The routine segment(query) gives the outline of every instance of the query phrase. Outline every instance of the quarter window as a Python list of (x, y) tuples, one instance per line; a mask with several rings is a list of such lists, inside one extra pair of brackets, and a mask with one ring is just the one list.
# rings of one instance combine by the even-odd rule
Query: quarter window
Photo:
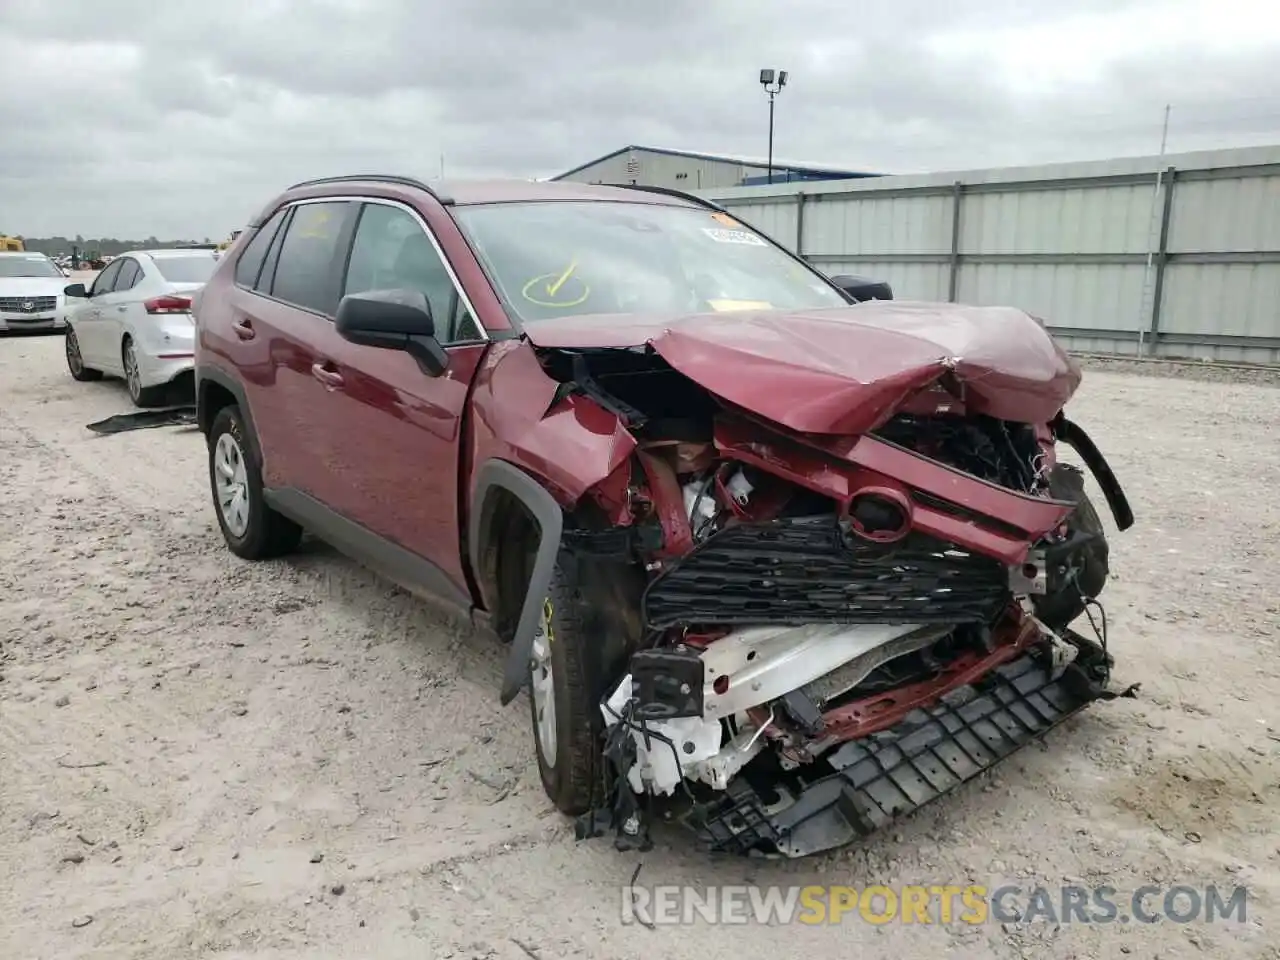
[(467, 311), (440, 255), (416, 218), (400, 207), (371, 203), (364, 206), (355, 234), (343, 291), (343, 296), (372, 290), (405, 289), (418, 290), (426, 296), (435, 322), (437, 339), (444, 344), (480, 339), (479, 329)]
[(279, 211), (264, 224), (250, 240), (240, 255), (235, 267), (234, 280), (236, 284), (252, 288), (257, 285), (260, 272), (271, 242), (288, 212), (287, 208)]
[(333, 314), (336, 305), (334, 264), (340, 243), (348, 202), (342, 201), (297, 204), (282, 242), (271, 286), (271, 295), (279, 299), (326, 314)]

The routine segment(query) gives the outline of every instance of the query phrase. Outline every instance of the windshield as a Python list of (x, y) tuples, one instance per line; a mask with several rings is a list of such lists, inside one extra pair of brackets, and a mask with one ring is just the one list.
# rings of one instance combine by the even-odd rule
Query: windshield
[(168, 282), (207, 282), (217, 265), (217, 258), (208, 254), (196, 256), (169, 256), (152, 258), (162, 277)]
[(756, 309), (800, 310), (846, 306), (845, 297), (809, 269), (726, 214), (702, 208), (607, 201), (544, 201), (464, 206), (453, 211), (508, 308), (524, 323), (563, 315), (637, 313), (678, 313)]
[(15, 256), (0, 257), (0, 278), (24, 278), (28, 277), (43, 278), (61, 278), (63, 274), (48, 257), (40, 256)]

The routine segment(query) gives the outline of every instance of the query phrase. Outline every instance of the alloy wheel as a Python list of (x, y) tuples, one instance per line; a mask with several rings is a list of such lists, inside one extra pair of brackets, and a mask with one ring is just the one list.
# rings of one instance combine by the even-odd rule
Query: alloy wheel
[(124, 363), (127, 386), (131, 397), (135, 402), (140, 398), (142, 390), (141, 379), (133, 342), (131, 340), (126, 343), (124, 353)]
[(83, 360), (79, 348), (77, 339), (73, 330), (68, 328), (65, 337), (65, 345), (66, 357), (71, 374), (77, 376), (83, 372)]
[(234, 436), (229, 433), (223, 433), (218, 437), (214, 452), (214, 474), (215, 490), (219, 512), (229, 532), (235, 537), (243, 537), (249, 527), (250, 497), (243, 451)]
[(551, 653), (551, 647), (554, 637), (551, 621), (552, 607), (551, 602), (549, 598), (544, 602), (531, 653), (531, 692), (534, 708), (536, 733), (543, 758), (548, 766), (555, 766), (557, 746), (555, 699)]

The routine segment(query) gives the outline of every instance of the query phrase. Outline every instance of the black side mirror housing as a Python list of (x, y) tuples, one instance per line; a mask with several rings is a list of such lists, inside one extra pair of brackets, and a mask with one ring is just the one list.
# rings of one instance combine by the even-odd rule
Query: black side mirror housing
[(429, 302), (421, 291), (405, 289), (394, 289), (362, 292), (343, 297), (338, 306), (335, 318), (335, 328), (340, 336), (355, 344), (385, 349), (401, 350), (412, 355), (424, 373), (433, 377), (441, 376), (448, 367), (448, 355), (435, 337), (434, 323)]
[(88, 291), (83, 283), (76, 283), (65, 286), (63, 292), (64, 296), (76, 298), (84, 298), (88, 297)]
[(893, 300), (892, 288), (889, 283), (858, 276), (845, 275), (831, 277), (833, 282), (855, 302), (861, 302), (869, 300)]

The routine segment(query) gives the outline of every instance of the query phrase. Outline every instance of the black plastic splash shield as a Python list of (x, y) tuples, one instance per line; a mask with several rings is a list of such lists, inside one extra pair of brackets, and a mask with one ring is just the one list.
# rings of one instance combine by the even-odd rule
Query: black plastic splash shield
[(196, 421), (196, 408), (193, 404), (175, 407), (117, 415), (86, 425), (88, 429), (103, 436), (136, 430), (176, 425), (194, 425)]
[(1079, 659), (1054, 680), (1041, 657), (1031, 652), (992, 671), (977, 685), (950, 692), (944, 702), (910, 713), (896, 726), (867, 738), (846, 743), (824, 758), (834, 771), (804, 786), (789, 806), (771, 812), (745, 776), (738, 775), (718, 804), (704, 808), (698, 825), (700, 840), (713, 851), (771, 857), (802, 857), (848, 844), (875, 832), (895, 818), (918, 809), (987, 770), (1105, 694), (1105, 662), (1085, 655), (1097, 648), (1086, 643)]

